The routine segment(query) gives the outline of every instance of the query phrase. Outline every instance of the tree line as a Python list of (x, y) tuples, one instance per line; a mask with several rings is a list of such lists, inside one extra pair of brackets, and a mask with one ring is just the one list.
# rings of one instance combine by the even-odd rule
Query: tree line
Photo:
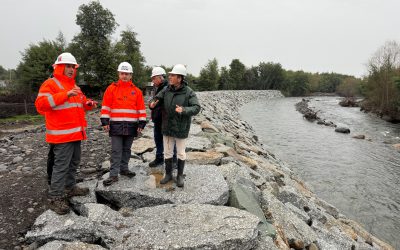
[[(68, 44), (61, 31), (55, 40), (44, 40), (36, 44), (31, 44), (22, 54), (22, 59), (15, 70), (7, 70), (0, 66), (0, 80), (11, 80), (14, 93), (26, 93), (34, 98), (37, 91), (43, 81), (50, 76), (55, 58), (64, 51), (72, 52), (80, 64), (77, 82), (89, 84), (89, 90), (98, 94), (117, 78), (115, 70), (120, 62), (127, 61), (133, 65), (133, 81), (143, 87), (145, 83), (150, 81), (151, 66), (145, 65), (145, 59), (140, 49), (141, 43), (137, 38), (137, 34), (130, 26), (122, 31), (116, 41), (111, 39), (118, 25), (112, 12), (104, 7), (97, 1), (92, 1), (79, 7), (75, 22), (80, 27), (80, 31)], [(365, 105), (370, 109), (385, 113), (399, 112), (400, 99), (400, 49), (398, 44), (393, 41), (385, 44), (373, 55), (368, 63), (368, 75), (362, 79), (347, 75), (332, 72), (322, 73), (314, 73), (284, 69), (280, 63), (268, 62), (261, 62), (257, 65), (248, 67), (238, 59), (233, 59), (229, 65), (220, 67), (216, 58), (209, 60), (202, 68), (198, 76), (190, 74), (186, 77), (189, 83), (196, 91), (231, 90), (251, 89), (256, 90), (272, 89), (279, 90), (287, 96), (303, 96), (314, 92), (335, 93), (348, 97), (362, 95), (366, 97)], [(173, 67), (165, 66), (167, 72)]]

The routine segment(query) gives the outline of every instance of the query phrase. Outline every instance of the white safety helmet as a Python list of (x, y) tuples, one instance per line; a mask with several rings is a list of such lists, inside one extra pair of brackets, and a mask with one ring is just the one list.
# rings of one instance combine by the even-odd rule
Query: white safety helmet
[(67, 52), (60, 54), (57, 58), (54, 64), (54, 65), (63, 64), (73, 64), (77, 66), (75, 67), (79, 67), (79, 63), (78, 65), (77, 62), (75, 58), (71, 53)]
[(152, 77), (162, 75), (166, 75), (166, 74), (165, 70), (161, 67), (154, 67), (152, 70), (151, 78)]
[(168, 73), (173, 74), (174, 74), (186, 76), (187, 72), (186, 71), (186, 67), (182, 64), (176, 64), (173, 68), (171, 72)]
[(130, 64), (127, 62), (123, 62), (119, 64), (118, 68), (118, 72), (134, 73), (133, 72), (133, 70), (131, 64)]

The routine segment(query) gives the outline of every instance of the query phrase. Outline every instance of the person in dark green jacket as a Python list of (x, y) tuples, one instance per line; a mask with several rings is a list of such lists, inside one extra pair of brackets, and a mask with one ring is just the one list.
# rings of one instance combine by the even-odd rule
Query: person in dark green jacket
[(185, 80), (186, 72), (186, 68), (183, 64), (178, 64), (173, 67), (172, 72), (169, 72), (169, 83), (168, 87), (159, 92), (149, 106), (152, 109), (159, 105), (162, 105), (162, 128), (164, 149), (165, 165), (165, 177), (159, 182), (164, 185), (172, 179), (172, 169), (174, 145), (176, 145), (178, 161), (177, 186), (182, 188), (184, 184), (183, 174), (186, 157), (185, 148), (186, 138), (188, 137), (191, 123), (191, 117), (199, 113), (201, 108), (195, 93), (187, 84)]

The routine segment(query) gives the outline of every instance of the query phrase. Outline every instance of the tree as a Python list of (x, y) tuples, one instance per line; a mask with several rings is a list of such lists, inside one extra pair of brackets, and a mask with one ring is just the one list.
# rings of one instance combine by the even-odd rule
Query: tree
[(277, 63), (271, 63), (273, 62), (265, 63), (263, 62), (259, 64), (258, 69), (260, 73), (259, 80), (259, 89), (282, 89), (282, 87), (284, 79), (284, 75), (283, 70), (281, 64)]
[(354, 77), (348, 77), (343, 80), (343, 81), (337, 88), (336, 92), (341, 95), (347, 97), (353, 97), (360, 94), (360, 92), (361, 80)]
[(294, 72), (292, 71), (288, 71), (286, 72), (285, 83), (285, 93), (290, 96), (302, 96), (306, 95), (309, 90), (309, 83), (308, 74), (302, 71), (298, 71)]
[(76, 18), (76, 24), (80, 26), (81, 30), (79, 34), (75, 36), (69, 47), (69, 49), (77, 59), (81, 66), (80, 71), (85, 82), (92, 86), (97, 87), (104, 88), (115, 79), (116, 73), (116, 63), (115, 58), (112, 53), (111, 36), (118, 24), (115, 21), (113, 13), (107, 9), (103, 8), (101, 4), (95, 0), (86, 5), (84, 4), (80, 6)]
[(218, 87), (219, 74), (218, 67), (218, 63), (216, 59), (214, 58), (213, 60), (209, 60), (205, 67), (201, 69), (198, 81), (198, 85), (197, 86), (198, 90), (203, 91), (212, 91), (217, 89)]
[(242, 63), (241, 63), (239, 59), (233, 59), (230, 65), (229, 74), (229, 79), (231, 80), (231, 84), (229, 87), (229, 89), (246, 89), (245, 83), (244, 80), (244, 76), (246, 69), (245, 65)]
[(369, 104), (383, 114), (395, 113), (399, 112), (400, 98), (400, 94), (397, 82), (400, 75), (400, 45), (394, 41), (389, 41), (376, 51), (369, 61), (367, 66), (369, 74), (367, 79), (366, 88), (366, 93)]
[(218, 81), (218, 90), (224, 90), (228, 89), (230, 82), (231, 82), (229, 74), (229, 70), (225, 67), (221, 67), (220, 76), (220, 77)]
[(36, 44), (31, 44), (22, 54), (22, 60), (17, 68), (17, 79), (19, 86), (28, 91), (32, 90), (37, 91), (44, 80), (48, 78), (52, 71), (52, 66), (54, 63), (57, 56), (63, 52), (62, 42), (56, 41), (51, 41), (45, 40)]
[(259, 72), (258, 67), (254, 66), (251, 67), (245, 70), (244, 77), (244, 88), (249, 89), (258, 89), (259, 77)]
[(141, 43), (136, 39), (137, 35), (130, 26), (126, 31), (122, 31), (121, 36), (121, 40), (116, 43), (115, 48), (115, 54), (118, 62), (124, 61), (128, 62), (132, 65), (133, 69), (133, 81), (136, 83), (143, 84), (148, 80), (149, 76), (144, 70), (145, 59), (140, 50)]
[(3, 80), (7, 79), (7, 71), (4, 67), (0, 65), (0, 79)]

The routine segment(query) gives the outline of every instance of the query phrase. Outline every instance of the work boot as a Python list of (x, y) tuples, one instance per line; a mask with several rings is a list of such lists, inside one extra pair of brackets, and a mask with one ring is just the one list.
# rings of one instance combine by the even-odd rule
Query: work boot
[(149, 163), (149, 167), (151, 167), (151, 168), (160, 166), (164, 164), (164, 158), (162, 157), (156, 157), (155, 160), (154, 160)]
[(137, 175), (136, 174), (136, 173), (131, 171), (129, 169), (127, 170), (120, 171), (120, 175), (130, 177), (128, 178), (132, 178)]
[(179, 187), (183, 187), (184, 185), (184, 178), (183, 174), (185, 162), (186, 161), (178, 159), (178, 164), (177, 162), (178, 167), (177, 176), (177, 186)]
[(60, 215), (63, 215), (69, 213), (70, 209), (67, 202), (64, 198), (65, 197), (53, 197), (49, 198), (49, 209), (53, 210), (55, 212)]
[(163, 179), (161, 181), (160, 179), (160, 184), (165, 184), (169, 182), (171, 179), (172, 181), (172, 163), (173, 159), (171, 158), (169, 159), (165, 159), (165, 175)]
[(103, 181), (103, 185), (105, 186), (109, 186), (114, 183), (117, 182), (118, 182), (118, 176), (110, 176), (110, 177)]
[(66, 189), (65, 191), (67, 198), (70, 198), (74, 196), (86, 196), (89, 192), (89, 188), (81, 188), (76, 185), (69, 189)]

